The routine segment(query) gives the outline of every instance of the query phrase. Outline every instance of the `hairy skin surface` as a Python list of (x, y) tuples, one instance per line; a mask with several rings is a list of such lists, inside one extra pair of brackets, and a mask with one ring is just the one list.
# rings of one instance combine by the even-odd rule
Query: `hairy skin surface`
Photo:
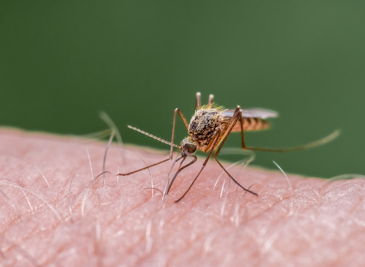
[[(252, 168), (243, 169), (237, 177), (240, 183), (258, 193), (258, 197), (245, 193), (232, 183), (227, 194), (220, 198), (223, 179), (218, 182), (217, 188), (213, 190), (214, 183), (222, 171), (214, 161), (210, 161), (192, 189), (182, 201), (175, 205), (174, 200), (182, 195), (201, 167), (202, 159), (181, 173), (172, 188), (164, 207), (160, 191), (145, 189), (152, 187), (148, 169), (126, 177), (116, 177), (119, 168), (122, 173), (146, 166), (142, 159), (148, 164), (167, 158), (167, 154), (150, 150), (127, 146), (124, 164), (121, 153), (114, 144), (109, 150), (105, 169), (112, 173), (106, 175), (107, 186), (103, 187), (102, 176), (91, 186), (92, 178), (101, 173), (106, 143), (37, 133), (26, 133), (18, 130), (0, 129), (0, 266), (365, 266), (364, 244), (365, 236), (365, 206), (364, 195), (365, 181), (361, 179), (334, 182), (330, 183), (323, 180), (289, 175), (292, 191), (282, 173)], [(162, 190), (171, 166), (170, 162), (150, 169), (154, 186)], [(88, 152), (91, 160), (93, 177), (91, 173)]]

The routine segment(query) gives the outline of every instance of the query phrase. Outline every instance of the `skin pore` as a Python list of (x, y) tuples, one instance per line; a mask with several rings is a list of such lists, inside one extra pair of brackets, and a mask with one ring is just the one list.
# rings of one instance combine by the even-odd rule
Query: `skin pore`
[[(229, 179), (223, 174), (214, 190), (214, 185), (223, 170), (212, 159), (185, 198), (178, 203), (174, 203), (185, 191), (201, 167), (202, 159), (180, 173), (164, 202), (160, 190), (150, 190), (151, 186), (163, 190), (173, 161), (125, 177), (115, 176), (120, 172), (128, 172), (164, 159), (168, 154), (143, 148), (126, 146), (122, 153), (116, 144), (111, 145), (106, 158), (105, 171), (106, 186), (103, 185), (103, 174), (93, 181), (102, 171), (106, 142), (38, 133), (29, 133), (12, 129), (0, 129), (0, 136), (0, 266), (363, 266), (365, 259), (363, 248), (365, 237), (365, 204), (364, 197), (365, 181), (361, 179), (343, 180), (331, 182), (319, 179), (288, 175), (289, 182), (281, 172), (248, 167), (240, 171), (236, 178), (244, 186), (258, 193), (258, 197), (243, 191), (231, 183), (226, 193), (222, 192), (222, 187), (227, 185)], [(230, 172), (235, 175), (240, 168), (231, 168)], [(172, 173), (179, 167), (177, 163)], [(227, 167), (231, 164), (222, 162)]]

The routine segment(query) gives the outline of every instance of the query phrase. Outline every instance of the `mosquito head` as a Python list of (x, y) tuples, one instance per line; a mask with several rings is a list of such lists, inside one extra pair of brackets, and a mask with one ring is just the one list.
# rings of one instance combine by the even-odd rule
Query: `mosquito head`
[(184, 158), (185, 157), (192, 154), (196, 152), (197, 147), (196, 143), (192, 140), (190, 136), (186, 138), (181, 142), (180, 150), (182, 151), (181, 154)]

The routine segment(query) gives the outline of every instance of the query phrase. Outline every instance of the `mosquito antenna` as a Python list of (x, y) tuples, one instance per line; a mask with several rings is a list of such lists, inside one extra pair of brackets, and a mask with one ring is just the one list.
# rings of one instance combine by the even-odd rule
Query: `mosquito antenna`
[(128, 129), (129, 128), (143, 134), (152, 138), (166, 144), (171, 146), (171, 145), (175, 147), (180, 148), (180, 147), (167, 141), (155, 136), (144, 131), (135, 127), (128, 125)]

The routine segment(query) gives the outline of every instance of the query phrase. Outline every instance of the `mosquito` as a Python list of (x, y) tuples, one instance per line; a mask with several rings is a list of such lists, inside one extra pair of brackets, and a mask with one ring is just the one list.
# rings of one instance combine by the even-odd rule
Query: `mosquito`
[[(181, 156), (175, 160), (174, 164), (181, 160), (180, 165), (164, 193), (164, 196), (168, 194), (176, 178), (181, 171), (195, 163), (198, 158), (193, 154), (198, 150), (208, 154), (200, 170), (186, 191), (176, 202), (182, 200), (190, 190), (197, 179), (207, 164), (212, 155), (214, 159), (233, 182), (245, 191), (258, 197), (258, 194), (242, 186), (224, 167), (217, 158), (224, 144), (230, 133), (237, 132), (241, 132), (241, 137), (242, 149), (262, 151), (281, 152), (299, 150), (315, 147), (326, 143), (336, 138), (339, 134), (338, 130), (323, 139), (307, 144), (295, 147), (280, 149), (259, 148), (246, 146), (244, 135), (244, 131), (255, 131), (267, 129), (271, 126), (266, 119), (279, 116), (275, 111), (257, 108), (251, 109), (243, 109), (239, 106), (234, 109), (226, 109), (214, 105), (213, 100), (214, 96), (210, 95), (207, 105), (201, 106), (201, 93), (196, 94), (197, 100), (195, 113), (192, 117), (189, 124), (180, 110), (177, 107), (174, 112), (171, 143), (132, 126), (128, 127), (166, 144), (170, 145), (170, 153), (168, 158), (159, 162), (137, 170), (127, 173), (118, 173), (118, 176), (127, 176), (142, 171), (173, 159), (173, 147), (181, 149)], [(180, 116), (190, 136), (183, 139), (180, 146), (174, 144), (174, 140), (176, 117), (177, 113)], [(183, 162), (188, 158), (192, 158), (190, 162), (183, 166)]]

